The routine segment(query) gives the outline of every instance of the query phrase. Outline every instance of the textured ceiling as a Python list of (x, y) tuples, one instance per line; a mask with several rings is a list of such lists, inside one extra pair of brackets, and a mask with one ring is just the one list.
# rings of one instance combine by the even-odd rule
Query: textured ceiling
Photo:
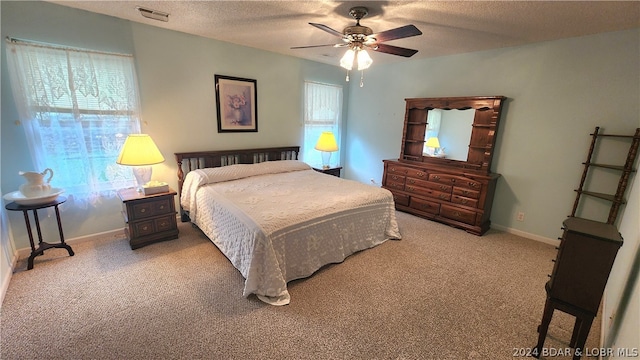
[[(298, 46), (339, 43), (340, 39), (307, 23), (312, 22), (324, 24), (340, 32), (356, 22), (347, 14), (352, 6), (366, 6), (370, 14), (360, 22), (378, 32), (413, 23), (424, 35), (391, 41), (386, 44), (420, 50), (411, 59), (432, 57), (514, 46), (537, 42), (640, 27), (640, 2), (636, 1), (370, 1), (347, 1), (343, 2), (325, 1), (48, 1), (58, 4), (232, 43), (335, 65), (345, 49), (326, 47), (291, 50), (290, 47)], [(162, 22), (142, 17), (136, 9), (138, 6), (169, 13), (169, 22)], [(371, 56), (377, 64), (405, 61), (403, 57), (373, 52)]]

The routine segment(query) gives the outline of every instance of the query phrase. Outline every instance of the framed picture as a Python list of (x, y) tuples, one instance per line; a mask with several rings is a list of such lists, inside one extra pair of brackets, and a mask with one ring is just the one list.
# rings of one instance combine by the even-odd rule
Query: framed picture
[(221, 75), (215, 75), (215, 82), (217, 113), (218, 132), (258, 132), (257, 104), (257, 87), (256, 80), (225, 76)]

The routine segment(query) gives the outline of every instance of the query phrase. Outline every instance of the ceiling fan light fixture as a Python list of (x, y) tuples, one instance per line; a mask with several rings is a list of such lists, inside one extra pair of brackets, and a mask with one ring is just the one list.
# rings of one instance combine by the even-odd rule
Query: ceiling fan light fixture
[(137, 6), (136, 8), (143, 17), (155, 20), (166, 22), (168, 22), (169, 18), (169, 13), (167, 13), (160, 11)]
[(373, 61), (367, 51), (363, 49), (362, 49), (357, 52), (357, 58), (358, 70), (364, 70), (370, 67), (373, 62)]
[(340, 61), (340, 66), (348, 70), (352, 70), (356, 54), (354, 50), (350, 48), (350, 49), (347, 50), (343, 56)]

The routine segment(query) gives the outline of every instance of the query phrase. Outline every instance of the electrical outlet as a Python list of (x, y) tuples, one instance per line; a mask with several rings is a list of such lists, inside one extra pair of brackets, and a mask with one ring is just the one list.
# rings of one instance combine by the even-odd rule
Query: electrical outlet
[(525, 213), (523, 212), (518, 212), (517, 215), (516, 220), (521, 222), (524, 221), (525, 215)]

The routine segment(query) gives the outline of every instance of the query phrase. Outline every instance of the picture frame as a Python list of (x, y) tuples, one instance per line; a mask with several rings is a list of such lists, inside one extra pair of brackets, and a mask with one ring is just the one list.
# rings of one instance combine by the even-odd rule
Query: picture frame
[(257, 80), (220, 75), (215, 75), (215, 84), (218, 133), (229, 132), (258, 132), (257, 102)]

